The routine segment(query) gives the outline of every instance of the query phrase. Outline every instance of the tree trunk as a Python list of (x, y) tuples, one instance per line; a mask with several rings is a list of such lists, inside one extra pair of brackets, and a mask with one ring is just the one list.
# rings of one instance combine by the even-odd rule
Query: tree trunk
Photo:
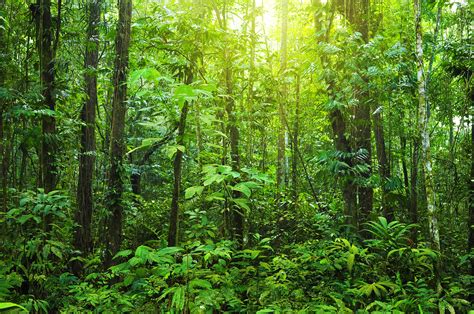
[[(5, 105), (2, 100), (0, 111), (0, 157), (2, 157), (0, 165), (1, 169), (2, 181), (1, 179), (2, 193), (1, 204), (0, 204), (2, 212), (6, 212), (8, 208), (8, 184), (7, 180), (8, 174), (7, 168), (5, 166), (7, 158), (7, 152), (5, 148), (4, 141), (5, 143), (4, 134), (4, 122), (3, 113)], [(2, 82), (0, 80), (0, 86), (2, 86)], [(0, 72), (0, 77), (2, 75)]]
[[(358, 220), (355, 187), (352, 179), (347, 177), (342, 179), (342, 184), (341, 188), (344, 201), (344, 210), (345, 224), (356, 228)], [(329, 117), (333, 134), (333, 139), (336, 150), (341, 152), (348, 153), (352, 151), (348, 140), (346, 136), (346, 124), (344, 120), (343, 114), (340, 109), (334, 109), (329, 112)], [(325, 34), (324, 41), (329, 43), (331, 27), (332, 27), (336, 11), (336, 3), (334, 0), (331, 7), (331, 14), (329, 15), (327, 28)], [(334, 82), (329, 80), (328, 82), (328, 94), (329, 98), (333, 97), (334, 91)], [(321, 56), (321, 65), (329, 64), (328, 58)], [(342, 161), (352, 167), (352, 162), (351, 158), (344, 158)], [(315, 29), (317, 30), (319, 23), (315, 15)], [(316, 0), (314, 0), (313, 4), (316, 4)]]
[[(0, 98), (0, 147), (1, 169), (2, 181), (1, 183), (2, 187), (2, 191), (0, 207), (2, 211), (7, 212), (8, 197), (7, 170), (4, 165), (7, 158), (7, 150), (5, 149), (4, 126), (4, 117), (3, 115), (6, 110), (6, 101)], [(6, 68), (5, 63), (7, 59), (7, 44), (5, 36), (5, 24), (6, 24), (4, 19), (0, 19), (0, 61), (0, 83), (1, 87), (5, 86), (6, 72)], [(5, 0), (0, 0), (0, 12), (6, 12)]]
[[(367, 165), (370, 170), (362, 175), (367, 180), (371, 174), (372, 162), (371, 157), (372, 153), (371, 138), (371, 125), (369, 100), (368, 79), (363, 73), (362, 76), (366, 86), (361, 87), (359, 99), (361, 101), (355, 109), (355, 124), (354, 137), (355, 151), (362, 149), (366, 151), (366, 153), (360, 162)], [(362, 229), (362, 224), (368, 221), (372, 210), (373, 198), (373, 191), (372, 187), (358, 186), (357, 190), (358, 198), (358, 208), (360, 220), (358, 222), (360, 229)], [(360, 3), (360, 12), (352, 18), (362, 36), (365, 43), (369, 43), (369, 4), (369, 0), (362, 0)]]
[[(415, 20), (416, 44), (416, 50), (415, 54), (416, 58), (418, 93), (418, 122), (419, 138), (421, 142), (421, 159), (426, 192), (426, 201), (429, 226), (430, 238), (433, 249), (440, 251), (440, 242), (439, 229), (437, 217), (436, 198), (434, 187), (430, 145), (429, 120), (429, 112), (430, 108), (426, 93), (426, 86), (424, 69), (422, 33), (421, 24), (421, 4), (420, 0), (414, 0)], [(437, 279), (437, 289), (440, 290), (439, 263), (435, 267), (435, 272)]]
[(394, 215), (393, 208), (387, 201), (387, 196), (388, 192), (387, 185), (387, 181), (390, 177), (390, 165), (389, 165), (385, 147), (385, 141), (382, 118), (381, 115), (381, 109), (376, 109), (373, 115), (374, 131), (375, 137), (377, 158), (379, 167), (379, 174), (381, 179), (382, 189), (382, 205), (384, 216), (390, 221), (394, 219)]
[[(55, 68), (53, 56), (54, 55), (53, 46), (53, 30), (51, 12), (51, 0), (37, 0), (37, 4), (39, 12), (36, 14), (37, 36), (37, 45), (40, 63), (40, 79), (42, 87), (43, 105), (54, 113), (55, 107), (54, 81), (55, 75)], [(42, 119), (42, 135), (43, 133), (41, 156), (41, 166), (42, 172), (41, 185), (47, 193), (55, 189), (57, 182), (57, 169), (55, 157), (57, 149), (56, 128), (56, 121), (54, 115), (44, 115)]]
[[(81, 120), (84, 124), (81, 128), (81, 150), (79, 158), (79, 174), (77, 190), (77, 202), (78, 206), (75, 217), (75, 222), (80, 226), (75, 230), (74, 237), (74, 247), (85, 254), (92, 252), (91, 222), (93, 210), (93, 178), (96, 146), (95, 135), (95, 128), (96, 108), (98, 103), (97, 92), (97, 76), (99, 41), (99, 32), (98, 25), (100, 21), (100, 4), (99, 0), (89, 0), (88, 7), (88, 24), (86, 45), (85, 62), (84, 64), (85, 72), (84, 76), (87, 98), (83, 105), (81, 113)], [(75, 269), (76, 272), (80, 270)]]
[(293, 201), (296, 203), (298, 196), (298, 166), (299, 130), (300, 106), (300, 76), (301, 75), (297, 74), (296, 79), (296, 93), (295, 110), (295, 114), (293, 124), (293, 134), (292, 145), (293, 149), (292, 154), (292, 185)]
[[(474, 250), (474, 116), (472, 113), (470, 117), (471, 119), (471, 164), (470, 181), (469, 188), (470, 186), (469, 201), (469, 209), (468, 232), (468, 254)], [(469, 91), (470, 91), (469, 95), (471, 103), (471, 110), (474, 103), (474, 87), (471, 86)], [(471, 257), (471, 275), (474, 275), (474, 258)]]
[[(284, 191), (286, 180), (286, 174), (287, 172), (285, 158), (285, 139), (286, 129), (285, 124), (286, 114), (287, 90), (286, 82), (282, 82), (282, 93), (281, 98), (279, 101), (279, 118), (278, 141), (277, 164), (277, 185), (280, 194)], [(284, 80), (287, 63), (287, 44), (288, 22), (288, 0), (281, 0), (282, 9), (281, 24), (281, 37), (280, 60), (280, 78)]]
[[(237, 121), (235, 109), (235, 103), (233, 97), (233, 78), (231, 58), (228, 51), (226, 51), (226, 61), (225, 78), (228, 97), (226, 101), (226, 107), (225, 107), (228, 118), (228, 131), (230, 143), (231, 163), (232, 169), (238, 173), (240, 169), (239, 140), (239, 130), (237, 125)], [(243, 244), (244, 226), (244, 211), (233, 204), (231, 213), (232, 221), (233, 237), (241, 248)], [(241, 197), (241, 193), (237, 191), (233, 191), (233, 197), (237, 198)]]
[(122, 237), (123, 191), (124, 190), (123, 183), (123, 159), (125, 151), (125, 125), (127, 89), (127, 82), (130, 38), (131, 26), (132, 0), (119, 0), (119, 17), (115, 42), (115, 49), (116, 53), (113, 80), (114, 90), (112, 106), (112, 120), (110, 140), (110, 165), (108, 181), (108, 190), (107, 205), (111, 211), (107, 222), (107, 249), (105, 259), (105, 265), (109, 267), (112, 263), (112, 257), (119, 251)]
[[(413, 146), (411, 166), (410, 185), (410, 204), (409, 211), (412, 224), (418, 224), (418, 180), (419, 150), (420, 152), (419, 145), (419, 141), (415, 138), (413, 142)], [(413, 228), (412, 235), (412, 239), (415, 244), (417, 241), (417, 228)]]
[[(179, 222), (179, 199), (181, 182), (182, 162), (183, 152), (179, 149), (178, 149), (174, 158), (173, 166), (174, 172), (174, 178), (173, 191), (170, 214), (169, 223), (168, 246), (177, 246), (178, 242)], [(187, 116), (189, 105), (187, 101), (183, 104), (178, 129), (177, 145), (184, 145), (184, 136)]]
[[(182, 167), (183, 152), (181, 149), (177, 149), (174, 159), (173, 165), (174, 175), (173, 192), (170, 213), (169, 223), (168, 242), (168, 246), (178, 246), (179, 226), (179, 199), (181, 187)], [(184, 139), (187, 116), (189, 108), (189, 102), (185, 101), (182, 108), (178, 128), (178, 132), (176, 144), (180, 146), (184, 146)], [(187, 70), (186, 84), (190, 85), (193, 81), (193, 71), (191, 68)]]
[[(353, 183), (351, 178), (344, 178), (342, 190), (345, 203), (344, 213), (345, 219), (346, 224), (351, 225), (357, 227), (358, 216), (357, 213), (356, 198), (355, 187)], [(351, 150), (348, 139), (346, 137), (346, 128), (344, 119), (341, 111), (337, 109), (330, 112), (330, 116), (336, 150), (347, 153), (351, 152)], [(346, 158), (342, 160), (350, 166), (352, 166), (352, 162), (351, 158)]]
[(247, 111), (246, 121), (247, 125), (247, 160), (248, 164), (252, 167), (254, 163), (254, 156), (255, 134), (256, 130), (254, 127), (254, 122), (253, 118), (255, 110), (254, 109), (254, 92), (255, 70), (255, 63), (256, 41), (257, 37), (256, 30), (256, 0), (251, 0), (251, 6), (250, 35), (250, 49), (248, 83)]

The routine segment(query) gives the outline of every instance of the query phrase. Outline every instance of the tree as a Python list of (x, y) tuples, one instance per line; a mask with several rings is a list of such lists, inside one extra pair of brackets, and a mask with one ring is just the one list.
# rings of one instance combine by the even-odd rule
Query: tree
[(54, 44), (53, 42), (54, 32), (51, 13), (51, 0), (37, 0), (36, 7), (37, 12), (33, 12), (36, 21), (37, 37), (36, 43), (40, 62), (40, 76), (42, 88), (43, 106), (49, 110), (49, 113), (44, 115), (42, 119), (42, 132), (43, 134), (41, 156), (41, 185), (47, 193), (56, 188), (57, 180), (57, 167), (55, 157), (57, 151), (57, 147), (55, 109), (56, 105), (55, 86), (55, 62), (54, 57), (59, 35), (59, 23), (56, 27), (56, 36)]
[(6, 49), (7, 45), (5, 33), (5, 27), (6, 5), (5, 0), (0, 0), (0, 54), (1, 58), (0, 65), (0, 126), (0, 155), (1, 159), (0, 170), (2, 175), (1, 190), (1, 202), (0, 207), (3, 211), (7, 211), (8, 201), (8, 186), (7, 178), (8, 180), (7, 158), (8, 158), (5, 144), (4, 119), (4, 113), (6, 110), (6, 100), (4, 87), (6, 79), (5, 75), (6, 73), (6, 64), (4, 60), (7, 60), (6, 55), (9, 50)]
[[(180, 118), (179, 118), (177, 139), (176, 143), (178, 148), (174, 157), (173, 166), (173, 193), (171, 203), (169, 223), (168, 242), (168, 246), (178, 246), (179, 226), (179, 204), (181, 187), (182, 171), (183, 149), (178, 147), (184, 147), (184, 138), (186, 126), (186, 122), (189, 109), (189, 101), (185, 100), (182, 106)], [(185, 80), (188, 85), (193, 82), (193, 72), (192, 65), (190, 65), (185, 74), (186, 76)]]
[(113, 83), (114, 89), (112, 105), (112, 122), (110, 140), (110, 165), (108, 177), (108, 189), (107, 204), (110, 214), (107, 219), (107, 233), (106, 238), (107, 249), (105, 259), (105, 265), (110, 265), (112, 262), (112, 257), (119, 251), (122, 238), (122, 230), (124, 179), (123, 159), (126, 147), (125, 144), (125, 120), (127, 108), (127, 82), (129, 58), (129, 49), (131, 33), (132, 0), (119, 0), (119, 15), (115, 43), (115, 59)]
[(96, 0), (89, 0), (87, 8), (88, 14), (88, 22), (85, 59), (84, 65), (85, 71), (84, 75), (86, 98), (81, 111), (81, 120), (84, 123), (81, 128), (81, 150), (79, 158), (79, 174), (77, 190), (77, 200), (78, 206), (75, 217), (76, 223), (80, 226), (76, 229), (74, 242), (76, 249), (88, 254), (92, 248), (91, 222), (93, 210), (93, 180), (96, 144), (95, 133), (96, 108), (98, 104), (97, 87), (97, 75), (99, 44), (100, 1)]

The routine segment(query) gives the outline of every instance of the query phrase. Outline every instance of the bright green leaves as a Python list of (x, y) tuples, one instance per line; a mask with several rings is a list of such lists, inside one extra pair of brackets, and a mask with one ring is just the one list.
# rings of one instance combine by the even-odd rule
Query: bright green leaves
[(181, 107), (185, 101), (191, 102), (197, 100), (200, 96), (204, 99), (208, 99), (213, 97), (213, 93), (216, 89), (216, 86), (212, 84), (203, 84), (195, 86), (196, 85), (179, 84), (174, 88), (173, 95), (173, 99), (177, 101)]
[(366, 295), (366, 296), (370, 296), (374, 294), (379, 298), (386, 294), (391, 290), (396, 289), (397, 285), (391, 282), (387, 281), (378, 281), (380, 282), (369, 283), (365, 283), (361, 284), (359, 288), (359, 292)]
[(187, 189), (186, 189), (185, 193), (185, 197), (186, 199), (190, 199), (192, 198), (196, 195), (201, 195), (204, 189), (204, 186), (193, 186)]
[(54, 216), (64, 220), (66, 217), (64, 211), (69, 205), (69, 201), (67, 197), (61, 195), (59, 191), (54, 191), (47, 193), (40, 189), (36, 193), (32, 191), (27, 192), (23, 194), (19, 202), (19, 207), (9, 210), (6, 214), (5, 218), (20, 224), (23, 225), (29, 222), (34, 222), (39, 225), (47, 216), (51, 217)]
[(232, 190), (238, 191), (245, 195), (248, 198), (250, 198), (251, 194), (252, 193), (250, 188), (249, 187), (246, 183), (247, 182), (242, 182), (244, 183), (239, 183), (231, 188), (234, 189)]
[(349, 273), (352, 273), (356, 261), (356, 257), (365, 255), (366, 251), (367, 250), (361, 249), (347, 240), (348, 239), (341, 238), (334, 240), (333, 246), (330, 251), (333, 252), (341, 252), (343, 257), (345, 257), (346, 261), (346, 266)]
[[(210, 202), (217, 201), (223, 201), (227, 200), (236, 205), (237, 208), (250, 212), (250, 200), (254, 192), (262, 187), (262, 183), (271, 182), (266, 175), (250, 169), (242, 169), (242, 173), (233, 170), (231, 166), (211, 164), (203, 166), (203, 174), (202, 185), (198, 186), (192, 186), (186, 189), (185, 194), (185, 199), (191, 199), (197, 196), (201, 196), (206, 188), (209, 192), (206, 197), (206, 201)], [(252, 180), (237, 182), (244, 177), (248, 178)]]
[(28, 312), (26, 308), (17, 304), (9, 302), (0, 302), (0, 311), (4, 311), (5, 310), (9, 311), (13, 311), (15, 308), (20, 309), (26, 312)]

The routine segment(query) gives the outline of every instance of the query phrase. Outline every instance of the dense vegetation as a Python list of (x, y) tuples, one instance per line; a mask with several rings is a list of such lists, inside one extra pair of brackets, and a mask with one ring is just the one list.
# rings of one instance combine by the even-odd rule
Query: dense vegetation
[(283, 312), (316, 313), (468, 313), (474, 298), (474, 158), (472, 2), (457, 0), (80, 0), (0, 0), (0, 311), (42, 313), (130, 312), (137, 313), (260, 313)]

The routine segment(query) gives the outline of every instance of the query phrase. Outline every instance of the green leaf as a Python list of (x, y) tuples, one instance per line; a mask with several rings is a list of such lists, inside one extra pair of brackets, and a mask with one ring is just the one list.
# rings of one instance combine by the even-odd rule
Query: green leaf
[(250, 211), (250, 208), (248, 204), (248, 200), (246, 199), (240, 198), (236, 198), (231, 200), (241, 208), (246, 209), (248, 211)]
[(60, 259), (64, 258), (63, 257), (61, 250), (54, 246), (51, 246), (51, 252)]
[(172, 306), (177, 309), (181, 312), (184, 308), (185, 302), (185, 291), (186, 287), (185, 286), (175, 287), (174, 293), (172, 299)]
[(212, 175), (204, 181), (203, 185), (206, 186), (211, 185), (213, 183), (218, 181), (222, 176), (223, 175), (218, 174), (214, 174)]
[(353, 267), (355, 259), (356, 254), (349, 254), (347, 261), (347, 266), (350, 273), (352, 272)]
[(127, 250), (123, 250), (118, 252), (113, 258), (114, 259), (121, 257), (127, 257), (132, 254), (133, 251), (128, 249)]
[(193, 198), (196, 194), (199, 195), (201, 195), (204, 189), (204, 186), (194, 186), (187, 188), (185, 191), (185, 199), (189, 199)]
[(212, 285), (209, 281), (202, 279), (194, 279), (189, 282), (190, 289), (191, 288), (193, 289), (197, 287), (207, 289), (212, 289)]
[(27, 312), (29, 311), (25, 308), (17, 304), (9, 302), (0, 302), (0, 310), (4, 310), (14, 308), (19, 308)]
[(240, 183), (235, 186), (231, 188), (242, 193), (249, 198), (251, 195), (251, 191), (247, 185), (243, 183)]
[(172, 255), (177, 253), (183, 251), (183, 248), (177, 247), (166, 247), (161, 249), (157, 252), (157, 253), (161, 255)]

